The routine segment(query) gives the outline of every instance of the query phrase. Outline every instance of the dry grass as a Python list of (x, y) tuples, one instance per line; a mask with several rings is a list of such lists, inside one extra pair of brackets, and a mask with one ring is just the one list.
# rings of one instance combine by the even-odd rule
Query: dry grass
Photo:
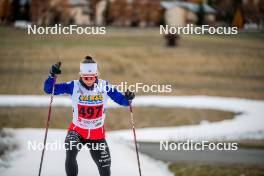
[(149, 29), (145, 30), (133, 29), (110, 29), (107, 35), (103, 36), (79, 36), (75, 35), (71, 36), (27, 36), (26, 31), (9, 28), (0, 28), (0, 57), (1, 55), (0, 76), (1, 81), (0, 90), (0, 94), (43, 94), (42, 87), (42, 82), (46, 78), (50, 65), (59, 60), (63, 60), (63, 74), (60, 78), (60, 81), (66, 81), (77, 78), (79, 61), (87, 54), (92, 54), (100, 64), (101, 77), (108, 80), (114, 84), (125, 81), (129, 83), (142, 82), (148, 84), (156, 83), (173, 85), (173, 95), (187, 95), (200, 94), (222, 96), (232, 96), (257, 99), (264, 99), (264, 55), (263, 34), (243, 34), (236, 36), (182, 36), (179, 47), (175, 49), (164, 48), (164, 38), (159, 35), (158, 29)]
[(264, 167), (262, 166), (255, 166), (235, 165), (236, 164), (230, 165), (224, 165), (216, 164), (218, 165), (210, 164), (194, 164), (174, 163), (176, 164), (171, 164), (169, 167), (172, 172), (175, 173), (175, 176), (263, 176), (264, 174)]
[[(231, 119), (234, 114), (229, 112), (210, 110), (187, 109), (181, 108), (135, 108), (134, 110), (136, 122), (136, 126), (139, 128), (150, 127), (171, 126), (175, 126), (193, 124), (198, 124), (201, 120), (214, 121), (220, 121), (226, 119)], [(0, 129), (4, 127), (21, 128), (41, 128), (45, 127), (45, 123), (47, 114), (47, 108), (21, 108), (0, 108)], [(109, 109), (107, 113), (106, 124), (106, 130), (130, 129), (130, 120), (129, 113), (127, 108), (122, 108), (120, 109)], [(52, 119), (51, 128), (66, 128), (71, 121), (71, 108), (54, 108), (52, 112)]]

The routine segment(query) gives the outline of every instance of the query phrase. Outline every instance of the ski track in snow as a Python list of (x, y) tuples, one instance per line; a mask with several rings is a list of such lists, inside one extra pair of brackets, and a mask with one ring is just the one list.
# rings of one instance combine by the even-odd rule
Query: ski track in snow
[[(233, 119), (210, 123), (208, 122), (195, 125), (176, 127), (148, 128), (137, 129), (137, 138), (141, 141), (149, 141), (158, 142), (166, 140), (229, 140), (252, 139), (264, 139), (264, 101), (235, 98), (202, 96), (139, 96), (133, 102), (133, 106), (142, 107), (158, 107), (171, 108), (176, 107), (223, 110), (237, 113)], [(120, 130), (107, 133), (107, 138), (110, 148), (112, 156), (112, 176), (124, 175), (133, 176), (138, 174), (136, 162), (136, 157), (134, 151), (126, 146), (122, 141), (133, 141), (133, 136), (131, 130)], [(44, 130), (38, 129), (19, 129), (15, 131), (19, 140), (22, 145), (20, 150), (19, 157), (11, 162), (11, 167), (0, 170), (5, 175), (13, 176), (20, 172), (20, 175), (36, 175), (38, 168), (40, 156), (40, 151), (30, 152), (26, 150), (28, 140), (37, 141), (41, 142), (44, 135)], [(6, 107), (7, 106), (40, 107), (48, 107), (51, 96), (23, 95), (0, 95), (0, 106)], [(43, 168), (43, 175), (65, 175), (64, 170), (64, 165), (65, 153), (63, 149), (60, 151), (47, 151)], [(165, 164), (154, 160), (144, 155), (140, 154), (142, 165), (143, 175), (150, 176), (167, 176), (171, 175), (167, 169)], [(96, 167), (89, 155), (89, 151), (80, 151), (85, 153), (78, 155), (79, 166), (80, 170), (79, 175), (98, 175)], [(59, 139), (62, 143), (66, 134), (66, 130), (50, 130), (49, 133), (48, 141)], [(69, 97), (60, 96), (55, 97), (53, 105), (58, 106), (71, 107), (71, 101)], [(107, 108), (119, 108), (120, 106), (110, 101)]]

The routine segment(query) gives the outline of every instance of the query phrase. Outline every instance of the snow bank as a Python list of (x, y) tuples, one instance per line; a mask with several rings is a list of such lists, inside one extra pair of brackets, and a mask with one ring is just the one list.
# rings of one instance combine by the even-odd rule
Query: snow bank
[[(50, 103), (50, 96), (48, 95), (0, 95), (0, 108), (1, 106), (4, 107), (48, 107)], [(55, 96), (52, 106), (57, 107), (71, 107), (71, 100), (69, 96)], [(115, 108), (122, 107), (110, 100), (108, 104), (108, 107), (111, 108)]]
[[(235, 112), (236, 114), (234, 119), (226, 120), (220, 122), (208, 123), (202, 123), (199, 125), (193, 125), (177, 127), (149, 128), (137, 130), (139, 140), (146, 141), (175, 140), (184, 140), (188, 139), (197, 140), (205, 139), (210, 140), (228, 140), (251, 139), (264, 139), (264, 101), (251, 100), (245, 99), (221, 97), (197, 96), (138, 96), (133, 102), (133, 106), (142, 107), (152, 106), (153, 107), (162, 107), (166, 108), (181, 107), (205, 109), (212, 109), (230, 111)], [(0, 95), (0, 106), (48, 106), (50, 97), (46, 96), (26, 95), (27, 96), (19, 95)], [(71, 106), (71, 101), (69, 97), (59, 96), (54, 98), (54, 106)], [(112, 133), (120, 138), (128, 140), (133, 140), (129, 130), (122, 130), (124, 131)], [(119, 108), (120, 106), (111, 101), (107, 104), (109, 108)]]
[(12, 153), (18, 148), (17, 143), (14, 139), (14, 131), (11, 129), (1, 129), (0, 127), (0, 168), (3, 167), (8, 167), (8, 162), (6, 162), (12, 158), (11, 152)]
[[(150, 128), (138, 129), (137, 132), (138, 139), (142, 141), (149, 141), (158, 142), (162, 140), (201, 140), (229, 140), (252, 139), (264, 139), (264, 102), (262, 101), (244, 99), (234, 98), (219, 97), (197, 96), (168, 97), (160, 96), (150, 96), (146, 97), (139, 97), (134, 103), (135, 106), (177, 107), (199, 108), (213, 109), (229, 111), (237, 113), (233, 119), (210, 123), (202, 123), (198, 125), (192, 125), (177, 127)], [(125, 130), (117, 132), (116, 135), (123, 139), (132, 140), (132, 136), (129, 135), (129, 130)]]

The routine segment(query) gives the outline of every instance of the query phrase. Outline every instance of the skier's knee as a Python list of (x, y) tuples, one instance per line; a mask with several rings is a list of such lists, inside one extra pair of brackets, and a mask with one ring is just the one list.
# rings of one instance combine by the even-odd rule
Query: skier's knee
[(74, 132), (72, 132), (70, 131), (67, 135), (65, 141), (66, 157), (66, 165), (69, 165), (74, 164), (74, 166), (77, 161), (76, 160), (77, 155), (79, 151), (78, 147), (77, 147), (80, 142), (79, 136)]
[(65, 139), (65, 147), (66, 151), (73, 150), (79, 150), (78, 148), (80, 143), (81, 145), (81, 140), (79, 135), (75, 132), (74, 131), (70, 131), (70, 133), (69, 131)]

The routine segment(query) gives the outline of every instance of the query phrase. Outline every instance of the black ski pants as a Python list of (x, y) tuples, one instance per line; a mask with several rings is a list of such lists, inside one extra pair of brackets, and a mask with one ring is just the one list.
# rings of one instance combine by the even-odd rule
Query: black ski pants
[(105, 139), (94, 140), (90, 140), (82, 138), (77, 132), (73, 131), (69, 131), (66, 137), (65, 142), (66, 155), (65, 168), (67, 176), (77, 176), (78, 174), (78, 166), (76, 158), (78, 153), (82, 147), (80, 146), (87, 147), (86, 149), (89, 149), (92, 158), (96, 164), (99, 171), (100, 176), (110, 176), (111, 157), (107, 143)]

